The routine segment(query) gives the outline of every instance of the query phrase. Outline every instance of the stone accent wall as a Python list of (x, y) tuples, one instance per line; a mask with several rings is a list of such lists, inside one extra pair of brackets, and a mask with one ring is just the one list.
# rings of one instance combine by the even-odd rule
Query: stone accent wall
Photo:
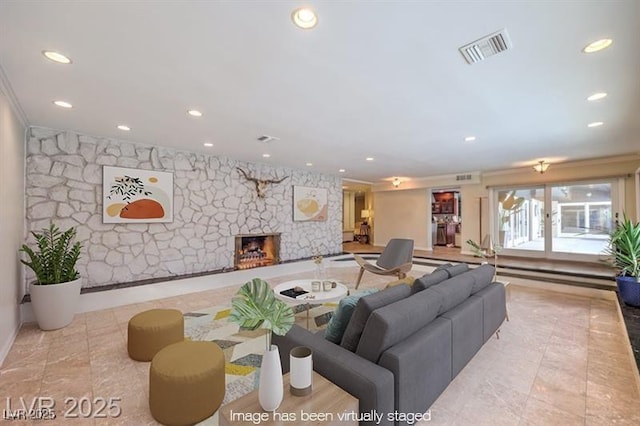
[[(285, 261), (306, 258), (316, 254), (334, 254), (342, 251), (342, 182), (339, 177), (262, 164), (251, 164), (219, 157), (41, 128), (32, 128), (27, 148), (26, 167), (26, 231), (39, 230), (48, 226), (51, 220), (62, 229), (77, 225), (78, 238), (84, 245), (78, 268), (86, 287), (222, 269), (233, 267), (234, 238), (236, 234), (281, 233), (281, 259)], [(107, 224), (102, 223), (102, 169), (106, 165), (174, 172), (174, 219), (173, 223)], [(329, 189), (329, 220), (325, 222), (293, 222), (293, 184)], [(237, 165), (264, 179), (291, 176), (280, 184), (270, 185), (263, 199), (257, 197), (254, 185), (238, 174)]]

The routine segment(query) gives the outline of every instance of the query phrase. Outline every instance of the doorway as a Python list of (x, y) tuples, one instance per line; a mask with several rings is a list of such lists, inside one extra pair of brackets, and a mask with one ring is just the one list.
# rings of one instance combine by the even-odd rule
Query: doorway
[(431, 245), (434, 252), (439, 249), (450, 248), (461, 248), (462, 210), (462, 200), (459, 188), (446, 188), (444, 189), (434, 189), (430, 190), (431, 217), (429, 221), (431, 225)]
[[(364, 244), (371, 244), (373, 237), (372, 229), (373, 221), (373, 215), (372, 200), (370, 186), (359, 183), (354, 183), (343, 180), (343, 242), (360, 242)], [(363, 225), (365, 225), (365, 232), (363, 232)]]

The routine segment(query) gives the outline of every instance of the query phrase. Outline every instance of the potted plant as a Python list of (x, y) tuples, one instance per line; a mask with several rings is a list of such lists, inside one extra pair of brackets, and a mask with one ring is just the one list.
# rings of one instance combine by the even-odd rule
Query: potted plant
[(260, 404), (265, 411), (275, 411), (279, 406), (283, 397), (283, 390), (282, 371), (278, 347), (271, 344), (271, 334), (284, 335), (292, 328), (294, 321), (293, 310), (284, 302), (276, 299), (273, 291), (267, 282), (259, 278), (255, 278), (243, 285), (232, 299), (232, 309), (228, 320), (238, 323), (242, 329), (251, 330), (262, 328), (268, 330), (266, 336), (266, 348), (262, 358), (260, 373), (258, 394)]
[(487, 260), (488, 256), (493, 255), (494, 259), (494, 266), (495, 270), (493, 280), (494, 282), (497, 279), (498, 255), (502, 248), (500, 245), (492, 242), (490, 249), (485, 249), (481, 247), (478, 243), (471, 239), (469, 239), (465, 242), (472, 248), (474, 255), (480, 257), (485, 261), (482, 263), (489, 263), (485, 260)]
[(37, 252), (25, 245), (19, 250), (27, 254), (28, 260), (21, 259), (22, 263), (26, 265), (34, 272), (36, 280), (30, 284), (30, 294), (32, 307), (39, 326), (42, 330), (53, 330), (67, 326), (73, 319), (78, 304), (81, 286), (81, 279), (75, 265), (80, 257), (81, 244), (73, 241), (76, 235), (76, 231), (73, 227), (62, 233), (56, 225), (51, 224), (49, 228), (43, 229), (40, 233), (32, 232), (37, 244)]
[(635, 224), (629, 219), (625, 215), (622, 221), (618, 223), (615, 229), (610, 236), (607, 252), (610, 256), (609, 262), (615, 269), (617, 274), (616, 280), (620, 296), (624, 303), (631, 306), (640, 307), (640, 223)]

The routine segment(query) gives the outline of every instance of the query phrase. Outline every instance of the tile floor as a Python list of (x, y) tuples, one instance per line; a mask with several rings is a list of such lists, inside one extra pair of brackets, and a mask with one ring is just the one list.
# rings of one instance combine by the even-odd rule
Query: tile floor
[[(622, 329), (614, 302), (510, 285), (508, 306), (511, 320), (502, 326), (499, 340), (492, 337), (431, 408), (431, 425), (583, 425), (640, 424), (639, 397), (626, 337)], [(76, 315), (72, 325), (60, 330), (42, 333), (34, 324), (24, 324), (0, 371), (0, 402), (11, 396), (14, 407), (22, 396), (27, 402), (37, 396), (51, 396), (56, 402), (57, 420), (31, 424), (99, 425), (107, 424), (130, 425), (156, 424), (149, 413), (147, 399), (148, 364), (129, 360), (126, 349), (126, 329), (129, 318), (137, 312), (155, 307), (172, 307), (186, 312), (229, 302), (241, 282), (228, 287)], [(121, 415), (116, 418), (62, 418), (62, 412), (69, 407), (64, 398), (120, 398)], [(328, 269), (334, 278), (353, 282), (358, 268), (352, 266)], [(361, 287), (383, 286), (386, 278), (366, 274)], [(298, 273), (268, 280), (273, 284), (307, 275)], [(21, 425), (29, 422), (0, 420), (4, 424)]]

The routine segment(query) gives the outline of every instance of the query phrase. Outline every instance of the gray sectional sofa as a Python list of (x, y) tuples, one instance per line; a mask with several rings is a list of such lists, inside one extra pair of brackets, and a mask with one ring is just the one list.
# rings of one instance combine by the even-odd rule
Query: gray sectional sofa
[(425, 412), (488, 339), (498, 330), (506, 315), (505, 286), (500, 283), (493, 282), (494, 268), (488, 264), (470, 270), (465, 263), (437, 268), (434, 272), (417, 279), (411, 287), (405, 284), (396, 286), (360, 298), (339, 345), (326, 340), (322, 332), (315, 334), (295, 325), (286, 336), (273, 336), (273, 342), (279, 346), (283, 370), (289, 372), (289, 352), (292, 347), (303, 345), (313, 348), (314, 369), (331, 381), (359, 399), (362, 425), (374, 425), (377, 419), (366, 419), (373, 412), (382, 416), (380, 425), (409, 424), (411, 416)]

